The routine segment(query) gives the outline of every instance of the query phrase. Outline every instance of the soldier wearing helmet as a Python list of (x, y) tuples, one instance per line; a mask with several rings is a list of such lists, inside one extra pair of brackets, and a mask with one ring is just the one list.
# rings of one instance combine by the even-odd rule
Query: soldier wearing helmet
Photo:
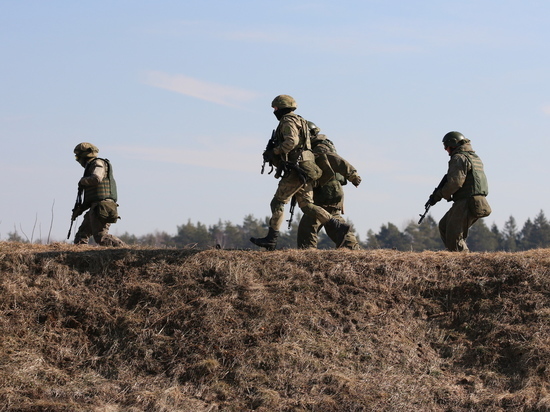
[(311, 149), (311, 144), (309, 128), (305, 119), (294, 113), (297, 107), (296, 101), (290, 95), (279, 95), (274, 98), (271, 105), (274, 110), (274, 114), (279, 121), (277, 128), (274, 133), (276, 144), (269, 156), (277, 168), (276, 178), (280, 178), (278, 187), (270, 205), (272, 215), (269, 222), (268, 234), (262, 238), (250, 238), (251, 242), (270, 251), (276, 248), (279, 231), (284, 219), (284, 208), (295, 195), (298, 205), (303, 213), (319, 221), (335, 233), (336, 240), (336, 246), (340, 247), (344, 244), (345, 238), (350, 229), (349, 225), (333, 218), (331, 214), (313, 203), (313, 182), (322, 176), (322, 172), (315, 162), (315, 157)]
[[(321, 129), (312, 122), (308, 121), (308, 126), (311, 134), (312, 150), (315, 155), (317, 164), (323, 171), (322, 177), (314, 184), (313, 193), (314, 203), (330, 213), (334, 219), (345, 222), (342, 215), (344, 207), (344, 193), (343, 186), (350, 180), (356, 188), (360, 183), (361, 179), (356, 170), (350, 163), (338, 155), (335, 147), (332, 141), (328, 139), (326, 135), (320, 133)], [(301, 218), (298, 228), (297, 241), (299, 249), (316, 248), (318, 244), (318, 233), (324, 226), (320, 221), (309, 215), (304, 214)], [(361, 249), (354, 233), (350, 231), (345, 237), (343, 247), (354, 250)], [(337, 238), (330, 228), (325, 227), (325, 231), (330, 239), (336, 242)]]
[(75, 147), (74, 152), (76, 161), (85, 169), (84, 174), (78, 183), (79, 193), (83, 192), (83, 202), (73, 210), (72, 220), (87, 211), (74, 239), (74, 244), (87, 244), (92, 235), (97, 244), (103, 246), (125, 246), (124, 242), (112, 235), (108, 234), (109, 227), (119, 219), (117, 207), (117, 190), (112, 167), (108, 159), (102, 159), (97, 157), (99, 150), (95, 145), (87, 142), (82, 142)]
[(486, 217), (492, 212), (486, 197), (488, 193), (488, 185), (482, 161), (472, 148), (469, 140), (459, 132), (453, 131), (446, 134), (442, 141), (445, 149), (450, 157), (445, 183), (436, 189), (428, 201), (430, 205), (434, 205), (443, 198), (449, 201), (453, 201), (453, 205), (439, 222), (439, 229), (441, 238), (447, 250), (452, 251), (469, 251), (466, 242), (469, 228), (480, 218)]

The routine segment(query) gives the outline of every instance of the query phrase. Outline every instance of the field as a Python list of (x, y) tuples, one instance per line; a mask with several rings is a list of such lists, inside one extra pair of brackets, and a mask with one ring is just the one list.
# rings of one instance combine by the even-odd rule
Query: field
[(0, 411), (46, 412), (51, 411), (199, 411), (411, 411), (550, 411), (550, 248), (514, 253), (399, 252), (390, 250), (338, 251), (259, 251), (78, 247), (64, 244), (40, 245), (0, 242)]

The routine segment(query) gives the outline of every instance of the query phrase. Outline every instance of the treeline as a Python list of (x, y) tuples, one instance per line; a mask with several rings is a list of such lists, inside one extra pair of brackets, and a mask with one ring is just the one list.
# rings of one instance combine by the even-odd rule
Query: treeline
[[(120, 238), (129, 245), (139, 245), (157, 247), (192, 248), (203, 249), (213, 248), (232, 249), (250, 249), (257, 248), (249, 241), (249, 237), (263, 237), (267, 232), (269, 218), (259, 219), (247, 214), (240, 225), (227, 221), (208, 226), (199, 222), (195, 224), (189, 221), (177, 227), (177, 233), (173, 235), (166, 232), (158, 232), (137, 236), (125, 232)], [(529, 218), (520, 230), (513, 215), (506, 221), (503, 228), (499, 229), (495, 223), (489, 228), (482, 218), (470, 229), (467, 244), (472, 251), (518, 251), (550, 247), (550, 223), (542, 210), (534, 219)], [(439, 234), (438, 224), (429, 214), (420, 225), (411, 220), (402, 231), (393, 223), (383, 224), (378, 231), (368, 230), (365, 241), (356, 234), (361, 247), (365, 249), (393, 249), (403, 251), (444, 250)], [(282, 232), (278, 242), (278, 248), (296, 248), (298, 223), (301, 216), (298, 212), (289, 230)], [(334, 244), (322, 230), (319, 234), (319, 249), (334, 249)], [(13, 232), (8, 233), (8, 241), (33, 243), (33, 238), (22, 237), (15, 228)], [(35, 240), (34, 243), (43, 243), (42, 240)]]
[[(510, 252), (550, 247), (550, 224), (542, 211), (533, 219), (528, 219), (520, 230), (513, 215), (506, 221), (501, 231), (495, 223), (489, 228), (482, 218), (470, 228), (467, 240), (468, 247), (473, 251), (506, 251)], [(402, 232), (394, 224), (390, 223), (383, 225), (378, 233), (368, 230), (367, 239), (364, 245), (367, 248), (391, 248), (403, 251), (442, 250), (444, 247), (439, 235), (438, 223), (429, 214), (421, 225), (411, 221)]]
[[(268, 217), (261, 220), (249, 215), (244, 218), (242, 225), (219, 221), (216, 225), (207, 226), (201, 223), (193, 224), (190, 220), (185, 224), (177, 227), (177, 235), (170, 235), (164, 231), (138, 237), (126, 233), (119, 237), (127, 243), (160, 247), (195, 247), (200, 249), (217, 247), (225, 249), (242, 249), (257, 248), (248, 241), (250, 237), (262, 237), (267, 233)], [(495, 223), (489, 228), (482, 218), (470, 229), (467, 242), (471, 251), (517, 251), (550, 247), (550, 224), (542, 210), (534, 219), (528, 219), (520, 230), (513, 215), (506, 221), (503, 228), (499, 229)], [(429, 214), (420, 225), (411, 220), (403, 231), (391, 223), (383, 225), (377, 233), (369, 229), (365, 241), (358, 237), (361, 247), (365, 249), (374, 249), (383, 248), (407, 251), (440, 250), (444, 249), (439, 235), (438, 224)], [(277, 248), (295, 248), (298, 223), (301, 216), (298, 215), (287, 232), (282, 233)], [(335, 246), (322, 229), (319, 235), (319, 249), (331, 249)]]

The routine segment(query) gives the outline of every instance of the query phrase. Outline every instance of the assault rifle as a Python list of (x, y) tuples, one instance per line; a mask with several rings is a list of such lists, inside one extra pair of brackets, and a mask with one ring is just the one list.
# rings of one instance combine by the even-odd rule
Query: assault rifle
[(295, 208), (297, 200), (296, 197), (296, 195), (294, 195), (291, 200), (290, 207), (290, 216), (288, 220), (287, 219), (288, 225), (288, 229), (291, 229), (292, 222)]
[(429, 210), (432, 205), (432, 198), (436, 191), (440, 189), (444, 186), (447, 181), (447, 175), (444, 175), (441, 181), (437, 187), (433, 191), (425, 205), (425, 211), (424, 213), (419, 215), (420, 217), (418, 224), (421, 224), (423, 220), (427, 214)]
[(73, 213), (71, 217), (71, 222), (67, 237), (67, 239), (69, 239), (71, 234), (73, 224), (76, 219), (75, 213), (76, 213), (82, 204), (82, 195), (83, 189), (79, 187), (74, 207), (72, 210)]
[(272, 173), (274, 168), (273, 163), (273, 155), (274, 157), (273, 149), (277, 146), (277, 142), (275, 134), (275, 130), (273, 130), (271, 137), (268, 142), (262, 156), (263, 156), (263, 162), (261, 170), (261, 174), (264, 174), (265, 164), (268, 163), (271, 168), (268, 174)]

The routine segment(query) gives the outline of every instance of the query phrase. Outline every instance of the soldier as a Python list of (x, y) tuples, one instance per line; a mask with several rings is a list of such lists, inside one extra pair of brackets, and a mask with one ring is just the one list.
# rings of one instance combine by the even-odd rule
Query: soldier
[(452, 130), (444, 136), (442, 142), (450, 157), (448, 169), (444, 183), (437, 188), (430, 197), (428, 203), (434, 205), (443, 198), (449, 201), (453, 200), (453, 205), (439, 222), (439, 229), (442, 240), (447, 250), (468, 252), (469, 250), (465, 241), (468, 235), (469, 228), (480, 218), (489, 216), (491, 209), (486, 199), (488, 192), (488, 185), (482, 161), (473, 150), (469, 140), (460, 133)]
[(250, 241), (258, 246), (271, 250), (276, 248), (280, 227), (284, 219), (284, 207), (295, 195), (298, 205), (303, 213), (319, 221), (335, 234), (336, 247), (341, 247), (350, 229), (349, 225), (334, 218), (324, 209), (314, 204), (312, 182), (321, 177), (322, 172), (315, 162), (315, 157), (311, 149), (310, 135), (306, 120), (294, 113), (297, 106), (295, 101), (290, 95), (278, 95), (272, 102), (274, 114), (280, 122), (274, 133), (276, 144), (274, 148), (264, 154), (264, 158), (268, 157), (277, 168), (276, 178), (281, 178), (278, 187), (270, 205), (272, 214), (269, 223), (268, 234), (263, 238), (251, 238)]
[[(355, 168), (344, 159), (337, 155), (336, 149), (332, 141), (327, 138), (313, 122), (308, 122), (311, 136), (312, 150), (316, 156), (317, 163), (322, 166), (323, 176), (314, 184), (313, 193), (314, 203), (329, 212), (335, 220), (346, 222), (340, 213), (343, 213), (344, 193), (342, 185), (347, 184), (348, 179), (357, 187), (362, 181)], [(303, 215), (299, 223), (297, 241), (299, 249), (316, 248), (318, 241), (318, 233), (324, 225), (318, 220), (308, 215)], [(361, 249), (354, 233), (350, 231), (345, 238), (343, 247), (355, 250)], [(328, 228), (324, 228), (331, 240), (335, 241), (335, 234)]]
[(84, 192), (84, 198), (82, 204), (78, 205), (73, 209), (72, 220), (74, 220), (85, 211), (89, 210), (84, 216), (83, 221), (75, 236), (74, 244), (87, 244), (91, 235), (97, 244), (103, 246), (125, 246), (124, 242), (112, 235), (108, 234), (110, 224), (116, 222), (119, 218), (117, 210), (117, 190), (111, 163), (106, 159), (97, 158), (99, 149), (91, 143), (84, 142), (77, 145), (74, 150), (76, 161), (85, 168), (83, 177), (78, 182), (79, 193)]

